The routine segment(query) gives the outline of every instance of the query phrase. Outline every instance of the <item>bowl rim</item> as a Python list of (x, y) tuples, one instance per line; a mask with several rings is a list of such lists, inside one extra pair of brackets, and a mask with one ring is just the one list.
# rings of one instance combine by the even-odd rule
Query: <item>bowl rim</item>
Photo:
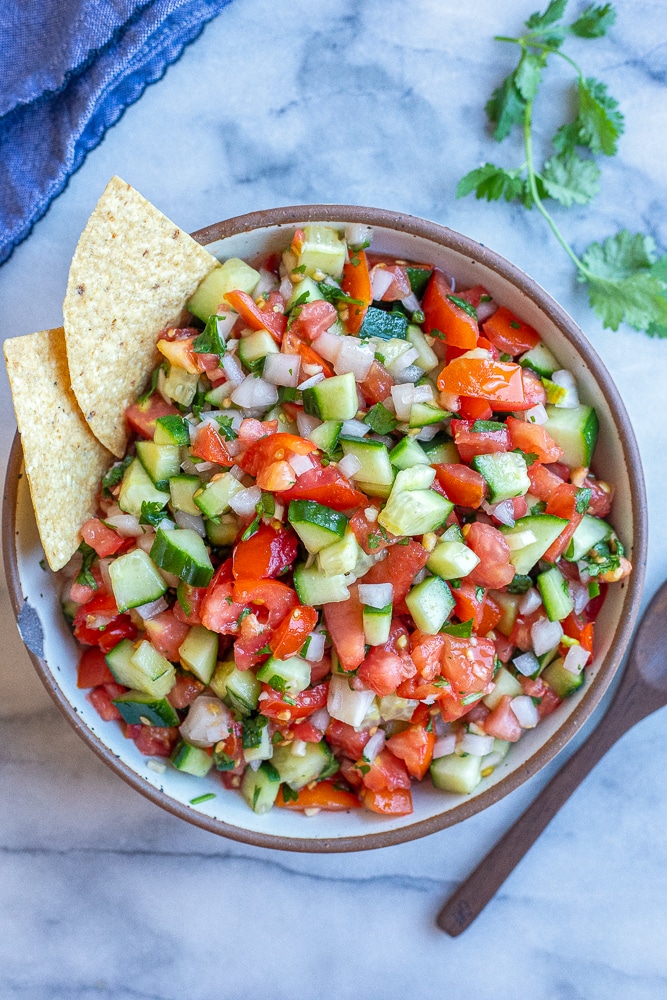
[[(240, 215), (208, 226), (191, 234), (203, 246), (228, 237), (261, 228), (311, 222), (351, 222), (392, 229), (419, 236), (482, 264), (512, 284), (545, 313), (583, 359), (608, 402), (619, 438), (626, 467), (631, 471), (630, 488), (633, 516), (633, 569), (612, 645), (599, 667), (595, 684), (584, 693), (581, 701), (559, 728), (526, 762), (489, 789), (434, 816), (395, 829), (374, 831), (353, 836), (322, 838), (281, 836), (235, 826), (182, 805), (160, 789), (155, 788), (112, 753), (81, 719), (60, 688), (45, 659), (25, 647), (44, 686), (71, 726), (101, 760), (138, 792), (173, 815), (213, 833), (254, 846), (304, 853), (328, 853), (364, 850), (396, 845), (434, 833), (475, 815), (506, 796), (553, 759), (559, 753), (592, 714), (620, 666), (640, 608), (647, 553), (647, 504), (643, 471), (636, 439), (621, 396), (604, 364), (573, 319), (534, 279), (496, 252), (469, 237), (443, 226), (405, 213), (352, 205), (323, 204), (279, 207)], [(12, 607), (17, 621), (25, 600), (21, 587), (16, 546), (16, 511), (23, 452), (18, 430), (14, 437), (7, 466), (3, 502), (2, 548), (6, 577)]]

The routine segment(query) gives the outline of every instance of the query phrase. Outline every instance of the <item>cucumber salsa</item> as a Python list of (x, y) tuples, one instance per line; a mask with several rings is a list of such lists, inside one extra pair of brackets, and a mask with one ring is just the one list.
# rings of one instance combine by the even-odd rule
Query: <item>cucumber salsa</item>
[(232, 258), (207, 275), (188, 304), (193, 325), (161, 332), (157, 345), (161, 358), (144, 394), (125, 413), (133, 435), (126, 455), (102, 480), (97, 515), (82, 525), (80, 553), (71, 561), (64, 609), (82, 649), (77, 680), (103, 719), (118, 722), (157, 771), (171, 766), (192, 776), (195, 802), (210, 798), (213, 776), (260, 814), (275, 806), (312, 812), (364, 807), (378, 814), (410, 814), (412, 782), (428, 778), (443, 792), (469, 794), (502, 761), (510, 746), (584, 684), (594, 648), (594, 623), (607, 587), (631, 572), (622, 544), (608, 520), (614, 488), (590, 471), (599, 423), (594, 409), (579, 398), (576, 381), (529, 326), (479, 286), (462, 290), (433, 265), (373, 255), (370, 229), (309, 225), (293, 232), (290, 245), (257, 266)]

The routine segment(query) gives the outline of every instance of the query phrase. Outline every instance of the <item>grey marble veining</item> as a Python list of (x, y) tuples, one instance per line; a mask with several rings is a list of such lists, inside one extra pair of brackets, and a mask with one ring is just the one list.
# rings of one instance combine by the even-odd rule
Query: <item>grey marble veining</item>
[[(0, 1000), (201, 1000), (402, 998), (472, 997), (476, 1000), (656, 1000), (667, 995), (667, 782), (664, 712), (646, 720), (614, 747), (553, 823), (481, 918), (463, 937), (452, 942), (433, 927), (437, 907), (535, 795), (559, 761), (496, 806), (465, 823), (413, 844), (361, 854), (324, 856), (283, 854), (225, 841), (174, 819), (125, 786), (80, 742), (47, 698), (20, 643), (4, 585), (0, 595)], [(86, 218), (110, 175), (119, 173), (188, 230), (239, 213), (273, 205), (324, 201), (366, 204), (412, 212), (459, 229), (508, 256), (549, 290), (582, 325), (619, 385), (638, 437), (647, 479), (652, 526), (646, 597), (666, 575), (664, 408), (667, 346), (627, 330), (606, 332), (588, 310), (584, 291), (536, 213), (454, 197), (458, 177), (488, 158), (512, 166), (523, 159), (517, 139), (494, 148), (484, 129), (483, 104), (514, 56), (491, 36), (517, 32), (536, 0), (472, 0), (464, 5), (447, 0), (234, 1), (110, 133), (0, 273), (2, 337), (58, 325), (69, 260)], [(620, 0), (618, 24), (606, 41), (576, 42), (587, 72), (600, 74), (622, 101), (628, 127), (617, 158), (603, 164), (602, 193), (593, 208), (555, 212), (577, 250), (623, 226), (649, 232), (666, 249), (667, 6), (657, 0)], [(15, 426), (3, 371), (0, 454), (3, 467)], [(538, 146), (562, 109), (538, 108)], [(551, 73), (564, 103), (566, 75), (555, 66)]]

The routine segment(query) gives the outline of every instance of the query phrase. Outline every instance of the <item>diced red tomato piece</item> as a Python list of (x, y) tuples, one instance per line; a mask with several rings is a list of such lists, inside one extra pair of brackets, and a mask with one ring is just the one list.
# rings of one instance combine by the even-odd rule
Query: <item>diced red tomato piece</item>
[(440, 674), (445, 644), (444, 634), (429, 635), (416, 630), (411, 637), (411, 653), (412, 659), (421, 677), (427, 681), (431, 681)]
[(227, 581), (216, 585), (212, 582), (207, 591), (201, 610), (201, 621), (204, 626), (211, 631), (226, 635), (234, 635), (238, 633), (239, 627), (238, 619), (246, 607), (245, 603), (236, 603), (233, 598), (233, 585)]
[[(242, 742), (242, 725), (238, 722), (234, 722), (227, 737), (215, 746), (217, 755), (216, 766), (221, 773), (221, 779), (225, 776), (241, 775), (245, 767)], [(231, 787), (235, 787), (232, 782)], [(221, 755), (225, 755), (226, 759)]]
[(326, 735), (327, 741), (332, 747), (353, 760), (357, 760), (362, 756), (363, 750), (371, 736), (370, 730), (358, 731), (348, 724), (332, 718), (327, 728)]
[(451, 590), (455, 603), (454, 615), (464, 622), (472, 619), (474, 630), (478, 629), (482, 618), (485, 595), (484, 588), (475, 585), (466, 577), (461, 581), (460, 586)]
[(197, 334), (186, 337), (172, 340), (162, 339), (158, 340), (157, 347), (171, 365), (181, 368), (191, 374), (196, 374), (204, 370), (200, 357), (193, 349), (193, 344)]
[(157, 393), (153, 393), (142, 403), (137, 402), (130, 405), (125, 412), (126, 419), (131, 429), (145, 439), (153, 439), (155, 430), (156, 420), (160, 417), (170, 415), (178, 415), (179, 412), (176, 407), (168, 403)]
[(93, 647), (83, 651), (79, 662), (77, 674), (77, 687), (83, 689), (97, 687), (104, 684), (116, 682), (106, 662), (104, 653), (97, 648)]
[(279, 310), (279, 305), (276, 300), (276, 312), (270, 302), (263, 303), (264, 308), (257, 304), (247, 292), (236, 290), (225, 294), (225, 299), (239, 314), (246, 324), (254, 330), (265, 329), (270, 333), (276, 342), (280, 343), (287, 325), (287, 317), (284, 312)]
[(357, 510), (350, 519), (349, 523), (358, 543), (367, 554), (378, 553), (393, 543), (397, 537), (379, 527), (377, 520), (369, 521), (365, 512), (367, 508), (376, 507), (369, 499), (366, 508)]
[(510, 742), (515, 742), (519, 740), (522, 730), (517, 718), (511, 707), (512, 696), (504, 695), (497, 706), (490, 713), (486, 718), (484, 727), (487, 734), (496, 738)]
[(87, 603), (95, 594), (98, 588), (90, 586), (86, 584), (78, 584), (75, 579), (70, 588), (69, 595), (69, 600), (80, 605)]
[(486, 484), (484, 478), (477, 472), (466, 465), (454, 463), (434, 464), (437, 480), (444, 489), (446, 495), (454, 504), (475, 509), (480, 506), (485, 494)]
[(244, 635), (244, 627), (250, 620), (250, 615), (241, 621), (240, 634), (235, 638), (233, 649), (233, 656), (236, 667), (240, 670), (249, 670), (267, 659), (268, 655), (265, 651), (270, 633), (270, 629), (264, 629), (260, 626), (261, 631), (252, 634), (246, 629)]
[(394, 693), (401, 682), (416, 674), (416, 667), (408, 655), (396, 653), (374, 646), (361, 664), (358, 671), (358, 677), (365, 685), (381, 697)]
[(547, 464), (551, 462), (557, 462), (563, 456), (563, 451), (542, 425), (534, 424), (508, 416), (506, 422), (509, 432), (512, 449), (519, 449), (528, 454), (532, 453), (536, 454), (539, 462)]
[(237, 542), (233, 552), (233, 573), (236, 578), (255, 579), (275, 577), (292, 564), (298, 552), (298, 539), (292, 528), (282, 528), (278, 530), (266, 524), (261, 524), (256, 532), (248, 539)]
[(484, 334), (501, 352), (515, 356), (535, 347), (540, 343), (540, 336), (532, 327), (520, 320), (506, 307), (501, 306), (495, 312), (483, 325)]
[[(387, 264), (382, 268), (388, 273), (392, 275), (392, 281), (385, 291), (382, 296), (382, 301), (395, 301), (405, 299), (411, 292), (411, 285), (405, 269), (403, 266), (396, 264)], [(381, 267), (384, 265), (375, 265)]]
[(442, 675), (451, 683), (451, 692), (454, 697), (463, 698), (484, 691), (493, 677), (495, 648), (491, 640), (478, 636), (474, 646), (469, 639), (449, 635), (444, 633), (445, 644), (442, 661)]
[(134, 737), (134, 741), (140, 753), (145, 756), (169, 757), (173, 751), (180, 738), (179, 728), (175, 727), (159, 727), (142, 725), (138, 734)]
[(453, 360), (442, 369), (437, 381), (438, 389), (458, 396), (462, 395), (485, 399), (492, 403), (493, 409), (515, 409), (524, 407), (525, 398), (521, 366), (511, 362), (502, 362), (489, 359), (462, 357)]
[(465, 541), (469, 548), (479, 557), (480, 561), (468, 575), (468, 579), (477, 586), (496, 589), (500, 589), (511, 582), (515, 574), (514, 568), (510, 562), (510, 549), (502, 533), (493, 526), (479, 522), (474, 522), (466, 526)]
[(498, 603), (487, 593), (485, 596), (479, 628), (480, 634), (484, 636), (496, 627), (502, 616), (502, 612)]
[(211, 462), (223, 466), (232, 466), (234, 462), (220, 433), (209, 423), (204, 423), (198, 430), (194, 441), (190, 449), (191, 456), (200, 458), (204, 461)]
[(410, 775), (419, 780), (423, 778), (429, 767), (432, 759), (435, 742), (435, 732), (427, 730), (423, 725), (411, 725), (406, 729), (392, 736), (386, 743), (387, 748), (397, 757), (403, 760)]
[(548, 501), (555, 491), (562, 485), (563, 479), (537, 461), (528, 467), (528, 476), (531, 483), (530, 492), (539, 499), (544, 501)]
[(341, 286), (347, 296), (359, 300), (359, 304), (349, 304), (348, 309), (348, 317), (345, 323), (349, 334), (357, 334), (362, 326), (368, 307), (372, 301), (371, 283), (367, 257), (362, 249), (353, 253), (350, 259), (344, 266)]
[(290, 798), (287, 802), (284, 798), (281, 787), (276, 800), (276, 806), (296, 810), (302, 810), (314, 808), (329, 811), (340, 811), (360, 807), (361, 803), (354, 792), (338, 787), (330, 779), (317, 782), (311, 789), (308, 785), (298, 791), (296, 799)]
[(470, 463), (476, 455), (495, 453), (509, 450), (510, 446), (509, 432), (506, 426), (493, 430), (473, 431), (474, 422), (466, 420), (452, 419), (451, 424), (451, 429), (456, 447), (463, 462)]
[(393, 379), (385, 367), (379, 361), (373, 361), (366, 378), (363, 382), (359, 383), (359, 387), (367, 403), (374, 404), (386, 400), (391, 394), (391, 388), (395, 384)]
[(325, 706), (327, 702), (329, 685), (327, 681), (300, 692), (293, 700), (293, 704), (284, 701), (280, 694), (266, 685), (262, 685), (262, 693), (268, 696), (259, 701), (259, 713), (283, 723), (306, 718), (314, 712)]
[(475, 421), (476, 420), (491, 420), (493, 413), (492, 407), (486, 400), (462, 395), (459, 399), (459, 415), (462, 419)]
[[(474, 318), (449, 298), (452, 294), (451, 288), (444, 274), (436, 268), (432, 275), (423, 298), (422, 307), (425, 317), (425, 331), (430, 334), (435, 330), (444, 335), (447, 344), (467, 350), (473, 349), (476, 345), (479, 334), (478, 324)], [(470, 396), (478, 393), (465, 393)]]
[(365, 641), (362, 616), (363, 610), (358, 594), (358, 585), (355, 583), (349, 587), (350, 596), (347, 601), (325, 604), (323, 608), (325, 622), (342, 669), (346, 671), (356, 670), (365, 658)]
[[(90, 702), (104, 721), (119, 721), (122, 717), (116, 706), (112, 702), (112, 698), (116, 697), (126, 689), (120, 687), (117, 693), (110, 694), (106, 686), (100, 686), (93, 689), (87, 696)], [(114, 685), (107, 685), (111, 687)]]
[(519, 677), (524, 693), (537, 701), (538, 714), (541, 719), (552, 712), (561, 703), (561, 699), (555, 692), (542, 678), (532, 679), (528, 677)]
[(261, 624), (271, 629), (275, 628), (291, 610), (299, 605), (298, 597), (292, 588), (276, 580), (245, 580), (237, 579), (233, 585), (233, 598), (235, 603), (244, 606), (251, 604), (256, 615)]
[(324, 736), (324, 732), (320, 729), (308, 719), (296, 723), (290, 727), (293, 738), (301, 740), (310, 743), (320, 743)]
[(365, 807), (371, 811), (385, 815), (410, 815), (413, 811), (411, 789), (404, 789), (373, 791), (364, 787), (360, 792), (362, 802)]
[(295, 318), (290, 327), (289, 333), (308, 341), (315, 341), (320, 335), (328, 330), (338, 318), (338, 314), (334, 305), (323, 300), (318, 300), (313, 302), (306, 302), (300, 309), (299, 315)]
[(368, 770), (362, 773), (362, 779), (364, 786), (372, 791), (394, 791), (398, 789), (409, 789), (412, 785), (404, 762), (400, 760), (385, 748), (375, 757)]
[(201, 607), (207, 591), (207, 588), (196, 588), (183, 582), (180, 586), (178, 599), (173, 607), (174, 615), (178, 622), (182, 624), (194, 625), (201, 624)]
[(600, 481), (589, 475), (585, 478), (583, 487), (591, 490), (591, 498), (589, 504), (588, 513), (594, 516), (604, 518), (610, 513), (614, 494), (614, 489), (605, 483), (606, 489), (603, 486)]
[(293, 486), (284, 492), (281, 497), (282, 501), (287, 502), (298, 499), (311, 500), (321, 503), (338, 511), (344, 511), (364, 505), (368, 507), (368, 501), (365, 495), (353, 487), (349, 481), (334, 466), (330, 465), (326, 467), (318, 467), (301, 475)]
[(556, 562), (566, 549), (577, 527), (583, 519), (583, 513), (579, 513), (576, 509), (577, 499), (579, 491), (573, 484), (563, 483), (554, 492), (547, 502), (546, 513), (552, 515), (566, 519), (570, 522), (550, 546), (544, 554), (543, 559), (549, 562)]
[(269, 645), (274, 656), (279, 659), (286, 659), (299, 653), (306, 639), (317, 623), (318, 616), (315, 608), (298, 606), (294, 608), (282, 621), (269, 641)]
[[(319, 365), (326, 377), (331, 377), (334, 373), (333, 369), (329, 363), (318, 354), (316, 350), (306, 344), (296, 332), (295, 327), (298, 320), (284, 334), (281, 346), (281, 352), (287, 354), (298, 354), (304, 364)], [(322, 302), (318, 301), (310, 305), (330, 306), (332, 308), (329, 303)]]
[(521, 379), (523, 387), (524, 398), (523, 403), (514, 405), (506, 402), (498, 403), (493, 403), (494, 410), (500, 411), (517, 410), (517, 411), (529, 409), (537, 405), (546, 403), (546, 391), (539, 377), (529, 369), (521, 368)]
[(80, 529), (83, 540), (94, 549), (98, 556), (102, 558), (115, 554), (125, 543), (125, 539), (114, 530), (106, 525), (98, 518), (94, 517), (86, 521)]
[(317, 451), (317, 447), (311, 442), (299, 436), (283, 432), (266, 436), (253, 443), (247, 450), (239, 463), (242, 469), (251, 475), (256, 476), (269, 465), (279, 461), (288, 460), (291, 455), (307, 455)]
[(177, 674), (176, 681), (174, 686), (166, 697), (174, 709), (184, 709), (194, 701), (204, 689), (204, 684), (189, 674)]
[(375, 564), (363, 578), (363, 582), (372, 584), (381, 583), (392, 583), (394, 590), (394, 611), (397, 615), (406, 613), (404, 600), (411, 587), (415, 576), (426, 564), (429, 554), (423, 546), (411, 538), (407, 545), (398, 543), (389, 548), (387, 556), (384, 560)]

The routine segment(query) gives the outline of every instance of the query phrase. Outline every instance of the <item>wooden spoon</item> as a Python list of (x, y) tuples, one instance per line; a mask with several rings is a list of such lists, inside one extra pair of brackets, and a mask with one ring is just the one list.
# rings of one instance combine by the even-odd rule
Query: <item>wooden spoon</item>
[(636, 631), (623, 677), (608, 710), (597, 727), (490, 852), (484, 858), (443, 907), (437, 918), (437, 925), (451, 936), (457, 936), (469, 926), (495, 894), (560, 808), (611, 746), (637, 722), (667, 704), (667, 658), (665, 654), (665, 624), (667, 620), (667, 580), (655, 594)]

